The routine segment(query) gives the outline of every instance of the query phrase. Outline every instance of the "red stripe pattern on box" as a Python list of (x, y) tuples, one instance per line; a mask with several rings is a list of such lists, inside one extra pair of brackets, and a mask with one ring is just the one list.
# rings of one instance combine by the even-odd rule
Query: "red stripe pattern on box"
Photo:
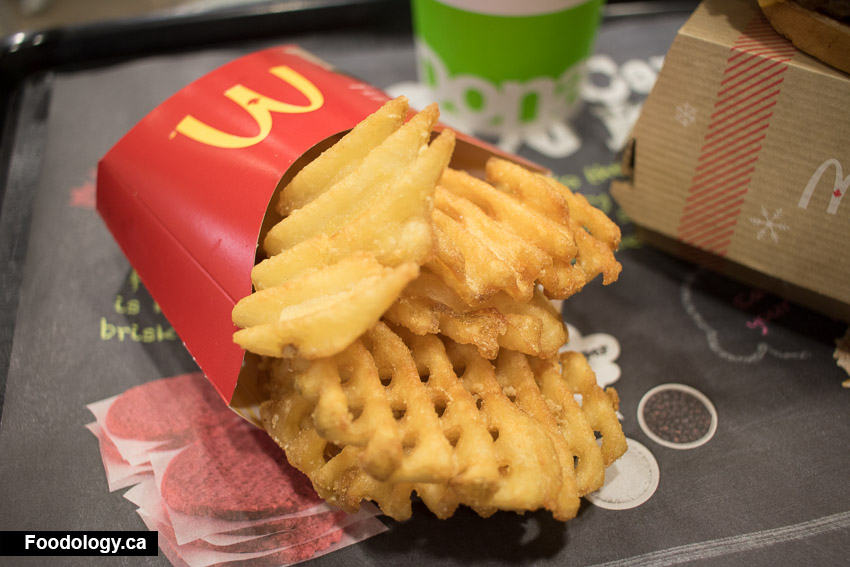
[(787, 40), (775, 32), (767, 20), (759, 13), (749, 24), (732, 46), (711, 113), (709, 123), (677, 230), (679, 240), (722, 257), (727, 253), (758, 159), (789, 62), (797, 49)]

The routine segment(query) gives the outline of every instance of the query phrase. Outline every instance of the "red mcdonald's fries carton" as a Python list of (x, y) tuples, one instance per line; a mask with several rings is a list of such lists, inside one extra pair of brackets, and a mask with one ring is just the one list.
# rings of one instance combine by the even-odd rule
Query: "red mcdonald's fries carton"
[[(160, 105), (132, 129), (100, 160), (97, 179), (97, 208), (113, 236), (205, 374), (225, 401), (247, 418), (257, 420), (249, 409), (256, 403), (249, 360), (233, 341), (232, 309), (238, 300), (252, 292), (250, 273), (256, 261), (259, 237), (276, 219), (268, 207), (274, 195), (301, 166), (390, 99), (378, 89), (337, 71), (292, 44), (263, 50), (238, 59), (197, 80)], [(474, 139), (459, 135), (451, 165), (473, 171), (482, 169), (487, 157), (501, 152)]]
[(705, 262), (721, 271), (834, 316), (850, 320), (850, 254), (846, 252), (850, 223), (850, 204), (840, 205), (850, 185), (850, 76), (802, 52), (775, 31), (754, 0), (705, 0), (680, 30), (665, 59), (664, 66), (636, 124), (624, 164), (630, 175), (626, 182), (615, 182), (611, 192), (629, 216), (643, 229), (648, 240), (672, 252)]

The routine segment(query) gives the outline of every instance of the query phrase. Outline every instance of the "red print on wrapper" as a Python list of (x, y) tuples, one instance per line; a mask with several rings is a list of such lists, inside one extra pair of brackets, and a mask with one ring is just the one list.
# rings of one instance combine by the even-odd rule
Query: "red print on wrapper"
[(86, 426), (98, 439), (111, 491), (135, 484), (124, 496), (139, 507), (137, 512), (148, 527), (160, 531), (160, 547), (173, 564), (200, 567), (229, 564), (262, 565), (283, 565), (298, 562), (363, 540), (387, 529), (375, 517), (377, 510), (368, 506), (353, 516), (329, 506), (316, 495), (306, 477), (288, 465), (284, 454), (264, 431), (250, 425), (230, 410), (200, 373), (190, 373), (139, 385), (113, 398), (88, 405), (98, 421)]
[(290, 467), (283, 452), (271, 439), (265, 431), (244, 424), (236, 427), (215, 429), (203, 433), (188, 447), (172, 459), (163, 476), (161, 490), (164, 499), (171, 508), (187, 514), (225, 519), (242, 518), (254, 519), (301, 511), (323, 502), (316, 494), (307, 478)]
[(241, 418), (229, 410), (201, 373), (190, 373), (160, 380), (132, 388), (117, 398), (106, 415), (106, 424), (110, 433), (120, 437), (137, 439), (141, 441), (169, 441), (177, 443), (190, 437), (198, 430), (240, 422)]
[(676, 235), (681, 241), (722, 256), (726, 255), (766, 136), (788, 64), (796, 50), (792, 44), (775, 32), (760, 12), (749, 24), (732, 46), (717, 93), (717, 97), (679, 223)]

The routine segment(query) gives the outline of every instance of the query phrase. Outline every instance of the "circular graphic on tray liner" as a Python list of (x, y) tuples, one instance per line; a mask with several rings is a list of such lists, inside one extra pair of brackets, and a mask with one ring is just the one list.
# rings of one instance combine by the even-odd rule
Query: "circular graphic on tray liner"
[(637, 411), (638, 422), (641, 428), (650, 439), (663, 446), (676, 449), (691, 449), (703, 445), (713, 437), (717, 427), (717, 413), (711, 401), (701, 392), (689, 386), (681, 384), (662, 384), (651, 389), (643, 397), (639, 403)]
[[(703, 445), (713, 437), (717, 427), (717, 413), (711, 401), (700, 391), (682, 384), (663, 384), (650, 389), (639, 402), (637, 413), (639, 425), (649, 438), (663, 446), (678, 449), (690, 449)], [(604, 487), (586, 496), (590, 502), (599, 507), (612, 510), (624, 510), (637, 507), (649, 500), (658, 488), (660, 474), (658, 463), (651, 451), (639, 442), (627, 438), (628, 448), (625, 454), (607, 469)]]
[(591, 503), (601, 508), (612, 510), (624, 510), (637, 507), (649, 500), (657, 489), (659, 483), (660, 475), (658, 464), (655, 458), (648, 448), (633, 439), (627, 438), (628, 449), (626, 453), (605, 470), (605, 483), (599, 490), (585, 496)]

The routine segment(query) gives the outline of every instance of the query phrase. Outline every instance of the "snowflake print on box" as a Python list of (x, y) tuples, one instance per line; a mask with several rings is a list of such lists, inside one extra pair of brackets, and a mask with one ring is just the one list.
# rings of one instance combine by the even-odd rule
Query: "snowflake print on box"
[(756, 235), (757, 240), (761, 241), (768, 238), (775, 243), (779, 242), (779, 231), (787, 231), (791, 228), (787, 224), (779, 222), (782, 216), (782, 208), (775, 209), (771, 215), (763, 204), (761, 207), (761, 217), (751, 217), (750, 222), (759, 229)]
[(675, 118), (683, 127), (688, 127), (696, 122), (697, 109), (687, 102), (676, 105), (675, 114)]

